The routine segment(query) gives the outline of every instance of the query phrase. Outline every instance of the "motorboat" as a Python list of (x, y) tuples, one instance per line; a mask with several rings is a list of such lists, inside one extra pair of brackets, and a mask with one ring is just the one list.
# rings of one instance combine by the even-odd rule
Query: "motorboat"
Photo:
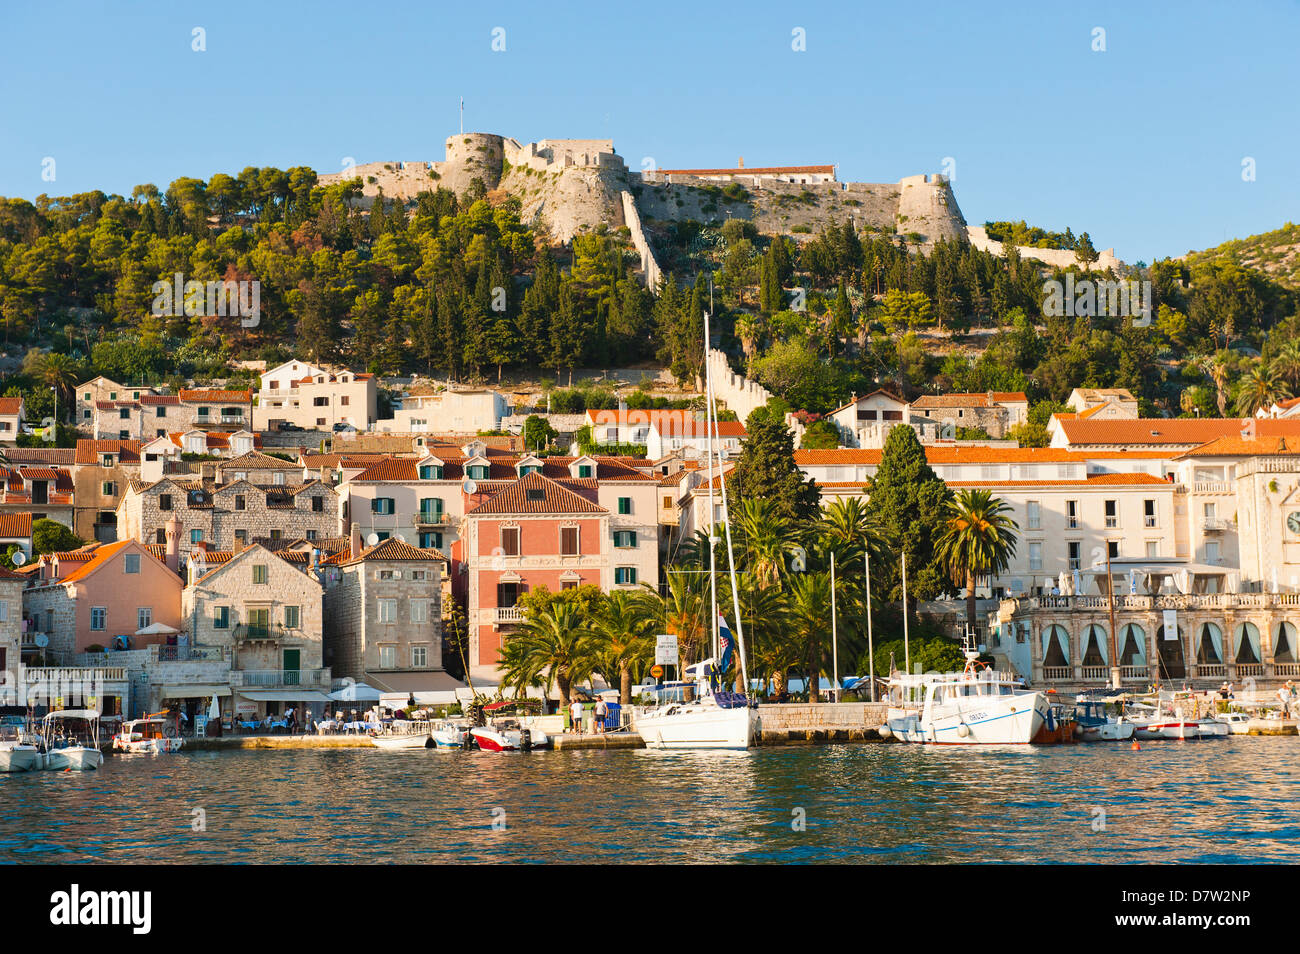
[(549, 745), (550, 738), (541, 730), (523, 727), (518, 725), (492, 724), (490, 725), (470, 728), (469, 732), (474, 742), (480, 750), (497, 752), (510, 751), (529, 751)]
[(1182, 740), (1195, 739), (1201, 737), (1197, 720), (1184, 718), (1181, 712), (1165, 713), (1155, 706), (1135, 702), (1130, 707), (1127, 717), (1134, 723), (1134, 737), (1145, 742), (1166, 739)]
[(18, 716), (5, 716), (0, 722), (0, 773), (11, 773), (40, 770), (43, 766), (44, 758), (40, 748), (26, 736), (24, 720)]
[(711, 674), (717, 671), (714, 658), (686, 667), (687, 682), (668, 687), (668, 693), (691, 686), (692, 692), (680, 692), (681, 699), (666, 700), (659, 705), (635, 711), (632, 716), (632, 727), (649, 748), (691, 748), (746, 749), (751, 747), (761, 727), (757, 711), (743, 694), (727, 692), (714, 688)]
[(137, 754), (158, 754), (180, 751), (183, 746), (183, 741), (176, 730), (174, 723), (159, 713), (123, 723), (119, 731), (113, 736), (111, 746), (114, 752)]
[(888, 680), (891, 704), (882, 734), (891, 735), (904, 742), (930, 744), (1030, 744), (1049, 717), (1049, 707), (1045, 693), (1027, 689), (1017, 677), (980, 664), (972, 635), (968, 633), (964, 643), (966, 662), (962, 672), (915, 674), (897, 674)]
[(1076, 701), (1076, 734), (1083, 742), (1114, 741), (1123, 741), (1134, 737), (1135, 725), (1122, 716), (1111, 716), (1107, 714), (1105, 701), (1080, 695)]
[(1237, 735), (1249, 735), (1249, 726), (1251, 719), (1249, 715), (1243, 712), (1230, 711), (1216, 714), (1213, 718), (1214, 721), (1226, 727), (1228, 734)]
[(456, 723), (447, 722), (431, 730), (431, 737), (438, 748), (465, 748), (471, 745), (471, 734), (469, 726)]
[(50, 712), (43, 718), (41, 733), (46, 752), (45, 769), (61, 771), (82, 771), (99, 769), (105, 759), (99, 744), (99, 711), (90, 709), (70, 709)]
[(376, 747), (389, 750), (433, 748), (435, 744), (431, 736), (431, 724), (427, 721), (397, 720), (370, 734), (371, 740)]
[(1225, 737), (1232, 733), (1229, 725), (1213, 717), (1198, 719), (1198, 737), (1203, 738)]

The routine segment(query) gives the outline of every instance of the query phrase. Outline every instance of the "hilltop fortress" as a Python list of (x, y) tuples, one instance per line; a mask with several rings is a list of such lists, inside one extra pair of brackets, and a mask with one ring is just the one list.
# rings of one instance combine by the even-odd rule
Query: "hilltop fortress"
[(479, 179), (488, 191), (499, 190), (521, 201), (523, 219), (554, 243), (567, 243), (577, 234), (604, 224), (612, 228), (628, 227), (650, 284), (658, 278), (652, 251), (654, 232), (673, 222), (692, 220), (717, 226), (732, 218), (751, 220), (761, 233), (812, 236), (832, 221), (884, 234), (906, 236), (912, 245), (929, 246), (938, 240), (966, 235), (966, 225), (948, 180), (940, 175), (913, 175), (894, 183), (840, 182), (832, 165), (745, 168), (742, 159), (734, 169), (685, 169), (630, 171), (609, 140), (549, 139), (522, 145), (515, 139), (487, 133), (465, 133), (448, 137), (444, 161), (374, 162), (320, 177), (321, 185), (361, 177), (363, 196), (372, 199), (381, 189), (385, 197), (412, 200), (419, 192), (443, 187), (461, 194)]

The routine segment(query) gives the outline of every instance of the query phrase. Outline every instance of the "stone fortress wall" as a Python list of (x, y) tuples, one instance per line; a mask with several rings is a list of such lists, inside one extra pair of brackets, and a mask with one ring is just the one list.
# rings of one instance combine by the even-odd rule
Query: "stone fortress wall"
[[(1061, 268), (1068, 268), (1080, 264), (1074, 251), (1062, 249), (1046, 249), (1034, 247), (1016, 246), (1021, 258), (1033, 259), (1045, 264)], [(1004, 243), (990, 239), (984, 227), (969, 226), (966, 230), (968, 239), (973, 247), (1001, 257), (1004, 252)], [(1124, 274), (1127, 270), (1125, 263), (1118, 259), (1113, 248), (1100, 250), (1098, 260), (1092, 267), (1096, 270), (1112, 270), (1119, 274)]]
[[(412, 201), (419, 192), (442, 187), (462, 194), (476, 180), (519, 200), (523, 219), (551, 243), (565, 244), (578, 234), (604, 226), (614, 230), (625, 229), (641, 259), (642, 275), (653, 288), (660, 272), (652, 250), (654, 233), (675, 221), (693, 219), (718, 227), (730, 217), (751, 220), (761, 233), (812, 237), (827, 223), (849, 223), (878, 234), (909, 236), (911, 244), (923, 247), (968, 234), (949, 181), (941, 175), (908, 176), (896, 183), (841, 183), (830, 167), (796, 167), (817, 170), (807, 174), (781, 169), (702, 170), (706, 176), (629, 171), (609, 139), (546, 139), (525, 144), (497, 134), (473, 132), (448, 136), (443, 161), (370, 163), (319, 177), (322, 185), (360, 176), (364, 201), (369, 202), (381, 190), (386, 197)], [(733, 182), (745, 190), (738, 196), (722, 192)]]

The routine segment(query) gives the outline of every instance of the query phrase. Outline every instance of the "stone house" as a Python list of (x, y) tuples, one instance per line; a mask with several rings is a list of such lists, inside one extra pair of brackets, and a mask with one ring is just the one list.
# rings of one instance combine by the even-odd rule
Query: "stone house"
[(71, 469), (63, 467), (51, 467), (38, 464), (11, 463), (7, 466), (0, 465), (0, 516), (27, 512), (33, 522), (48, 518), (72, 528), (74, 520), (74, 482)]
[[(954, 393), (939, 395), (922, 395), (912, 402), (910, 412), (913, 419), (920, 418), (927, 422), (934, 421), (941, 425), (940, 438), (947, 440), (955, 439), (956, 428), (975, 428), (983, 431), (993, 438), (1003, 438), (1009, 429), (1027, 423), (1028, 401), (1024, 392), (989, 392), (982, 393)], [(953, 433), (945, 435), (942, 425), (950, 425)]]
[(13, 694), (17, 689), (22, 646), (23, 592), (27, 578), (0, 566), (0, 705), (15, 705), (19, 703)]
[[(140, 438), (140, 423), (144, 416), (139, 410), (141, 398), (158, 394), (155, 388), (144, 385), (125, 385), (101, 375), (80, 384), (75, 389), (74, 421), (78, 431), (85, 435), (97, 436), (103, 431), (105, 437), (117, 438), (120, 430), (136, 431), (121, 439)], [(128, 413), (125, 420), (120, 413), (121, 406), (126, 406)]]
[(141, 458), (140, 478), (146, 481), (155, 481), (170, 473), (184, 473), (202, 469), (195, 465), (195, 458), (229, 458), (241, 456), (257, 449), (261, 438), (249, 431), (226, 432), (194, 430), (182, 432), (169, 432), (146, 441), (140, 448)]
[(132, 481), (141, 475), (141, 446), (138, 440), (110, 440), (80, 439), (77, 443), (73, 473), (74, 495), (74, 533), (84, 540), (97, 540), (101, 542), (117, 541), (117, 510), (124, 493)]
[(442, 580), (447, 558), (437, 550), (417, 548), (393, 538), (362, 550), (359, 526), (353, 525), (350, 548), (326, 560), (325, 625), (325, 662), (336, 676), (400, 691), (446, 688), (442, 654)]
[(378, 409), (377, 383), (374, 375), (318, 366), (294, 359), (261, 373), (252, 429), (260, 431), (274, 430), (284, 423), (305, 429), (330, 431), (337, 425), (346, 425), (359, 430), (367, 430), (377, 417)]
[(165, 523), (174, 515), (182, 524), (181, 549), (186, 552), (201, 543), (218, 550), (234, 550), (257, 540), (312, 540), (336, 536), (339, 531), (338, 493), (333, 488), (314, 480), (305, 484), (261, 485), (244, 478), (221, 485), (208, 481), (182, 479), (170, 475), (154, 483), (132, 482), (118, 509), (119, 533), (122, 537), (155, 544), (165, 543)]
[(246, 480), (261, 486), (271, 485), (280, 486), (299, 483), (302, 473), (301, 464), (255, 451), (251, 450), (247, 452), (223, 461), (216, 468), (216, 480), (219, 485), (238, 480)]
[(230, 678), (236, 709), (244, 713), (274, 711), (282, 704), (325, 704), (331, 672), (323, 666), (323, 587), (316, 575), (318, 567), (294, 562), (256, 543), (218, 561), (215, 553), (204, 556), (216, 564), (205, 571), (196, 557), (189, 562), (189, 582), (182, 592), (182, 611), (194, 644), (224, 648), (231, 657)]

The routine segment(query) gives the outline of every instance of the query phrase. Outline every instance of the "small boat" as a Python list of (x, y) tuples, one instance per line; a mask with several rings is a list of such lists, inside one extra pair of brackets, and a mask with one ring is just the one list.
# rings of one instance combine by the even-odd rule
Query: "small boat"
[(1077, 741), (1076, 734), (1078, 727), (1073, 710), (1061, 704), (1050, 704), (1042, 724), (1031, 740), (1035, 744), (1073, 744)]
[(180, 751), (183, 746), (183, 742), (176, 730), (174, 723), (159, 713), (123, 723), (121, 729), (112, 737), (112, 748), (114, 752), (137, 754), (158, 754)]
[(72, 709), (50, 712), (43, 718), (41, 734), (46, 751), (45, 769), (63, 771), (71, 770), (82, 771), (99, 769), (104, 760), (99, 741), (99, 711), (90, 709)]
[(431, 731), (431, 737), (438, 748), (468, 748), (471, 744), (471, 735), (470, 728), (466, 725), (454, 723), (445, 723)]
[[(715, 659), (709, 658), (685, 668), (687, 680), (681, 683), (666, 684), (660, 697), (677, 692), (684, 697), (679, 701), (666, 700), (660, 705), (635, 711), (632, 716), (632, 728), (650, 748), (749, 749), (761, 728), (757, 712), (745, 695), (716, 689), (711, 676), (719, 670)], [(695, 698), (686, 700), (687, 689)]]
[(541, 730), (518, 727), (490, 725), (470, 729), (470, 734), (480, 750), (487, 751), (528, 751), (550, 745), (550, 738)]
[(389, 750), (433, 748), (435, 744), (431, 736), (431, 724), (427, 721), (418, 721), (396, 720), (379, 731), (370, 734), (371, 742), (377, 747)]
[(1123, 717), (1108, 716), (1106, 712), (1106, 703), (1101, 700), (1080, 696), (1076, 701), (1076, 733), (1083, 742), (1112, 741), (1123, 741), (1134, 737), (1135, 725)]
[(1198, 728), (1198, 737), (1203, 738), (1225, 737), (1230, 734), (1230, 726), (1225, 723), (1221, 722), (1216, 718), (1212, 717), (1200, 719), (1197, 724)]
[(1024, 688), (1020, 681), (1009, 673), (977, 668), (978, 655), (970, 633), (965, 640), (966, 665), (962, 671), (944, 674), (898, 674), (889, 680), (892, 704), (881, 734), (896, 737), (904, 742), (928, 744), (1030, 744), (1049, 717), (1049, 707), (1045, 694)]
[(43, 766), (44, 758), (40, 748), (29, 739), (26, 733), (24, 720), (19, 716), (5, 716), (0, 722), (0, 773), (11, 773), (40, 770)]
[(1251, 720), (1249, 715), (1243, 712), (1226, 712), (1217, 714), (1213, 717), (1214, 721), (1226, 727), (1228, 734), (1237, 735), (1244, 735), (1249, 734), (1249, 724)]

